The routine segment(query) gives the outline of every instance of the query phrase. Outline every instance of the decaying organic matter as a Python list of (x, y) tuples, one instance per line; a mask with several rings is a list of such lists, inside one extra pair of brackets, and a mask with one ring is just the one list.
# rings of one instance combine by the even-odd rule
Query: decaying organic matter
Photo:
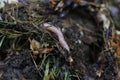
[[(119, 72), (120, 66), (119, 60), (120, 54), (120, 44), (119, 39), (120, 41), (119, 24), (119, 16), (118, 14), (120, 9), (117, 2), (115, 2), (119, 0), (110, 1), (110, 0), (104, 1), (106, 0), (17, 0), (20, 1), (16, 4), (8, 4), (0, 9), (0, 80), (119, 80), (120, 78), (120, 70)], [(4, 6), (1, 3), (0, 6)]]

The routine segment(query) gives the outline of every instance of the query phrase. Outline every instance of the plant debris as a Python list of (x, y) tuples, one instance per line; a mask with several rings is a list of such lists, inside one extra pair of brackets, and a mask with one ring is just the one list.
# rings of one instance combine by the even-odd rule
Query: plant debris
[(120, 32), (119, 23), (120, 17), (119, 15), (120, 9), (118, 0), (112, 0), (114, 1), (108, 0), (104, 1), (104, 0), (50, 0), (33, 0), (35, 1), (29, 0), (1, 0), (0, 3), (0, 80), (120, 80), (120, 61), (119, 63), (120, 56)]

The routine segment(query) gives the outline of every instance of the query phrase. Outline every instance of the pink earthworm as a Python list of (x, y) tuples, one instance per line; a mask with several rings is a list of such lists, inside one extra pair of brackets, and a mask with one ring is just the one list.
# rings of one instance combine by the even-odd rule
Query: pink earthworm
[(46, 30), (52, 32), (56, 34), (60, 43), (60, 45), (64, 48), (69, 52), (70, 52), (70, 49), (67, 43), (64, 38), (63, 34), (62, 34), (61, 30), (60, 30), (54, 26), (47, 23), (44, 23), (43, 25)]

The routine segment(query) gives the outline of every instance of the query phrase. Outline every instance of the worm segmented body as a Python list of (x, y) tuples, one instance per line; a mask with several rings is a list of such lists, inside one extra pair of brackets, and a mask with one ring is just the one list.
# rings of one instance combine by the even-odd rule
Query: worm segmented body
[(45, 24), (43, 25), (45, 29), (52, 32), (56, 34), (60, 43), (60, 45), (64, 48), (69, 52), (70, 52), (70, 49), (67, 43), (64, 38), (63, 34), (62, 33), (59, 29), (54, 26), (47, 23), (43, 23)]

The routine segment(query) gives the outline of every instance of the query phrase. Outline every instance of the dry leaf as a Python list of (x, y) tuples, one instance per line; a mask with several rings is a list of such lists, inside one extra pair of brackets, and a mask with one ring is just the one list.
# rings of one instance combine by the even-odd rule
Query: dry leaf
[(120, 70), (118, 73), (118, 77), (120, 78)]
[(101, 22), (103, 21), (103, 26), (104, 30), (107, 30), (108, 29), (110, 25), (110, 21), (109, 20), (106, 16), (105, 13), (100, 12), (100, 13), (97, 14), (98, 21)]
[(54, 48), (44, 48), (39, 50), (41, 51), (39, 52), (44, 53), (51, 53), (49, 52), (53, 51)]
[(60, 11), (61, 12), (62, 11), (64, 6), (64, 2), (62, 1), (60, 1), (57, 5), (55, 9), (55, 11)]
[(30, 49), (34, 50), (33, 51), (41, 49), (40, 48), (40, 44), (37, 40), (33, 39), (31, 40), (30, 41)]
[(36, 55), (46, 53), (51, 53), (49, 52), (53, 51), (54, 48), (44, 48), (37, 50), (33, 51), (33, 54)]
[(55, 7), (56, 3), (54, 0), (50, 0), (49, 6), (53, 8)]
[(96, 73), (97, 76), (100, 77), (101, 77), (101, 76), (103, 72), (102, 70), (98, 70)]
[(33, 51), (33, 55), (35, 55), (35, 56), (39, 54), (39, 52), (40, 51), (37, 50)]
[(111, 46), (112, 47), (116, 49), (117, 56), (120, 56), (120, 33), (119, 35), (118, 31), (114, 31), (113, 33), (112, 31), (112, 35)]

